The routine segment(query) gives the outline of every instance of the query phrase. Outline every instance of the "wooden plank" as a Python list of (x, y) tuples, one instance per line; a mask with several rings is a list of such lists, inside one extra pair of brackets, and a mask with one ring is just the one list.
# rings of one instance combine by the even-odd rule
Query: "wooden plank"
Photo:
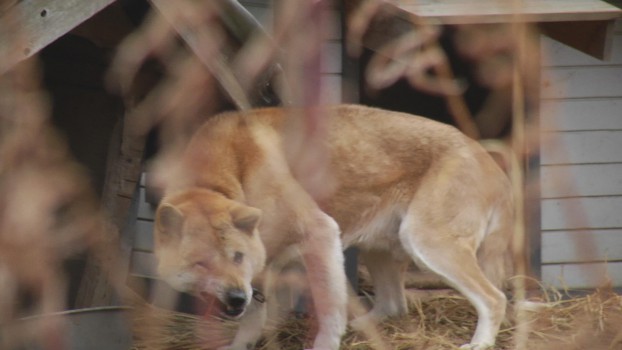
[(153, 221), (155, 218), (155, 211), (153, 207), (146, 201), (146, 191), (144, 187), (139, 188), (139, 197), (137, 218), (140, 219)]
[[(67, 0), (63, 1), (47, 0), (24, 0), (17, 2), (9, 9), (0, 16), (0, 23), (4, 23), (0, 31), (0, 52), (12, 54), (3, 55), (4, 60), (0, 66), (0, 74), (17, 63), (37, 53), (46, 46), (71, 30), (113, 2), (115, 0)], [(9, 24), (14, 24), (20, 31), (10, 30)]]
[(613, 129), (622, 130), (622, 117), (619, 115), (622, 110), (622, 97), (618, 98), (577, 99), (569, 100), (542, 100), (540, 114), (541, 130), (548, 131), (575, 131), (604, 130)]
[(542, 133), (541, 138), (541, 164), (545, 165), (558, 164), (580, 164), (603, 163), (618, 163), (622, 162), (622, 130), (601, 130), (599, 131), (557, 132), (553, 133)]
[(134, 250), (137, 250), (145, 252), (154, 252), (154, 242), (153, 231), (154, 225), (153, 221), (141, 220), (140, 219), (136, 221), (135, 230), (134, 228), (135, 234), (134, 242), (133, 246)]
[(542, 230), (563, 230), (589, 228), (596, 229), (622, 228), (622, 196), (613, 196), (609, 197), (582, 197), (576, 198), (544, 199), (541, 201), (542, 223)]
[(321, 77), (321, 95), (320, 100), (322, 104), (336, 104), (341, 103), (342, 99), (342, 76), (339, 74), (323, 74)]
[(146, 252), (132, 251), (130, 273), (137, 276), (153, 278), (157, 278), (157, 259), (155, 254)]
[(540, 170), (540, 178), (541, 198), (547, 198), (574, 197), (579, 196), (601, 196), (622, 195), (622, 163), (613, 163), (611, 164), (590, 164), (572, 165), (542, 166)]
[(446, 24), (481, 23), (506, 22), (512, 20), (515, 14), (521, 14), (523, 20), (539, 22), (581, 21), (592, 20), (609, 20), (620, 16), (621, 10), (600, 0), (532, 0), (510, 1), (488, 0), (399, 0), (395, 3), (399, 8), (422, 17), (438, 20)]
[(542, 245), (541, 258), (543, 263), (568, 263), (622, 260), (622, 229), (614, 229), (610, 230), (576, 231), (551, 231), (542, 233)]
[(542, 56), (542, 66), (546, 67), (583, 66), (622, 65), (622, 33), (617, 33), (611, 40), (611, 56), (606, 60), (598, 59), (558, 41), (542, 35), (540, 41)]
[(338, 74), (342, 74), (342, 58), (341, 41), (329, 41), (324, 44), (322, 49), (321, 73)]
[(593, 288), (602, 286), (610, 279), (615, 287), (622, 286), (622, 262), (614, 262), (610, 263), (567, 264), (542, 265), (542, 282), (547, 286), (551, 286), (559, 288), (574, 288), (578, 289), (585, 288)]
[(572, 47), (598, 59), (604, 60), (608, 60), (611, 55), (611, 44), (613, 36), (614, 20), (601, 21), (597, 21), (563, 22), (548, 22), (539, 24), (540, 32), (554, 39), (564, 43)]
[(569, 67), (551, 68), (543, 69), (542, 76), (542, 81), (541, 98), (546, 99), (578, 98), (595, 97), (618, 97), (622, 96), (622, 67), (609, 66), (603, 67)]

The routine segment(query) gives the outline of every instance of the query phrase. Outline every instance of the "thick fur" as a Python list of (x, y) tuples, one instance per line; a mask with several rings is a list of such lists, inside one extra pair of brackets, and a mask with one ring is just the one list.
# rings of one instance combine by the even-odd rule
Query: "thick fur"
[[(323, 146), (329, 155), (330, 195), (319, 201), (315, 200), (294, 176), (286, 156), (283, 141), (289, 110), (275, 108), (219, 115), (207, 122), (191, 140), (176, 170), (181, 170), (167, 189), (156, 219), (156, 250), (161, 275), (176, 288), (207, 298), (215, 297), (225, 312), (235, 317), (251, 303), (252, 284), (267, 264), (292, 245), (299, 245), (308, 274), (319, 327), (314, 344), (315, 349), (337, 349), (346, 324), (346, 285), (341, 250), (348, 246), (358, 246), (374, 282), (376, 301), (370, 313), (351, 322), (354, 327), (361, 327), (368, 322), (407, 312), (401, 272), (410, 260), (435, 272), (468, 298), (479, 314), (478, 326), (468, 348), (481, 349), (493, 345), (505, 312), (506, 298), (498, 287), (510, 272), (508, 261), (512, 219), (512, 201), (507, 177), (482, 147), (452, 127), (421, 117), (358, 106), (327, 107), (327, 134)], [(243, 349), (260, 333), (256, 330), (239, 330), (231, 348)], [(249, 310), (244, 317), (264, 318)]]

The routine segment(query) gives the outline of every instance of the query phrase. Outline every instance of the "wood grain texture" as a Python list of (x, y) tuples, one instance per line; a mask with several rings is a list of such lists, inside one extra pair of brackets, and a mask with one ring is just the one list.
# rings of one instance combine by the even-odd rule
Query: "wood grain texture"
[(8, 61), (3, 62), (0, 68), (8, 69), (15, 64), (33, 55), (107, 6), (114, 2), (114, 0), (66, 0), (62, 1), (48, 0), (23, 0), (16, 3), (0, 15), (0, 22), (14, 23), (20, 31), (8, 30), (4, 26), (0, 32), (0, 52), (10, 52), (14, 54), (3, 58)]

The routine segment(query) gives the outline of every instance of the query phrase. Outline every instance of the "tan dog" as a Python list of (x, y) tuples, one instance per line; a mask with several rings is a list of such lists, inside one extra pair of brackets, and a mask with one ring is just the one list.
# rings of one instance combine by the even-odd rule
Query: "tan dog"
[(169, 187), (156, 215), (156, 252), (161, 276), (176, 288), (216, 302), (226, 316), (236, 318), (245, 314), (231, 348), (246, 349), (260, 334), (266, 310), (252, 300), (254, 280), (260, 276), (264, 266), (292, 245), (299, 245), (307, 271), (319, 326), (314, 349), (337, 349), (346, 324), (346, 280), (343, 267), (342, 248), (357, 245), (373, 279), (376, 298), (374, 308), (366, 315), (353, 321), (354, 326), (407, 311), (401, 272), (410, 260), (437, 273), (469, 299), (479, 313), (478, 325), (469, 348), (482, 349), (492, 345), (505, 314), (506, 298), (498, 288), (510, 271), (509, 250), (512, 220), (512, 203), (508, 181), (504, 174), (481, 146), (452, 127), (420, 117), (358, 106), (338, 106), (323, 111), (329, 114), (326, 148), (331, 158), (329, 171), (337, 183), (330, 197), (317, 204), (292, 174), (283, 149), (282, 139), (288, 111), (283, 109), (264, 109), (241, 113), (227, 113), (209, 120), (191, 140), (180, 162), (183, 175)]

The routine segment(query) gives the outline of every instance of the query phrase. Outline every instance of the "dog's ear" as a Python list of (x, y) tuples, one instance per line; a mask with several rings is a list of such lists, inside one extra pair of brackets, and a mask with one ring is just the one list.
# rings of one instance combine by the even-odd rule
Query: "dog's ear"
[(157, 230), (166, 236), (179, 235), (181, 231), (184, 219), (183, 213), (179, 209), (173, 205), (168, 203), (163, 203), (158, 207), (155, 220)]
[(258, 224), (262, 214), (261, 210), (256, 208), (243, 205), (236, 205), (229, 211), (231, 216), (233, 225), (237, 228), (249, 234), (252, 234), (256, 228)]

